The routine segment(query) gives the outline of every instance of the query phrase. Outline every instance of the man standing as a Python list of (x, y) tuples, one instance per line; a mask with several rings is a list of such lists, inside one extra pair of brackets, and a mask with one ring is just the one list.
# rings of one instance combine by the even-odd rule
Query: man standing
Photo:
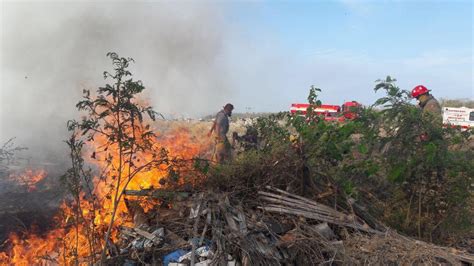
[[(422, 110), (424, 116), (427, 115), (431, 115), (430, 119), (436, 123), (434, 124), (442, 125), (442, 114), (441, 107), (438, 101), (429, 93), (430, 91), (426, 87), (422, 85), (417, 85), (419, 86), (414, 87), (411, 93), (412, 97), (417, 99), (419, 106)], [(425, 141), (430, 138), (427, 133), (423, 133), (419, 136), (421, 141)]]
[(215, 147), (213, 156), (212, 160), (221, 163), (230, 159), (231, 153), (231, 145), (227, 137), (227, 134), (229, 130), (229, 118), (232, 114), (234, 107), (232, 104), (229, 103), (224, 106), (223, 110), (219, 111), (216, 116), (215, 120), (207, 136), (212, 136), (213, 130), (215, 133)]
[(413, 89), (411, 93), (412, 97), (417, 99), (419, 103), (420, 108), (423, 110), (423, 114), (431, 113), (437, 120), (439, 118), (441, 121), (442, 119), (441, 107), (438, 101), (429, 93), (431, 91), (426, 88), (426, 87), (422, 85), (419, 85), (414, 88)]

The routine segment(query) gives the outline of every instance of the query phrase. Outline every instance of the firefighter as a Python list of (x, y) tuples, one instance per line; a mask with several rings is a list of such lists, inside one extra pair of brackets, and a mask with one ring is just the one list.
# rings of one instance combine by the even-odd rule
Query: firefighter
[(441, 116), (441, 107), (438, 101), (429, 93), (431, 91), (426, 88), (426, 87), (422, 85), (417, 85), (419, 86), (414, 87), (411, 93), (412, 97), (417, 99), (418, 101), (419, 106), (423, 111), (424, 114), (430, 113), (436, 118), (442, 121)]
[[(442, 124), (442, 114), (441, 107), (438, 101), (429, 93), (430, 91), (426, 87), (422, 85), (417, 85), (419, 86), (414, 87), (411, 93), (412, 97), (417, 99), (420, 108), (422, 109), (423, 115), (431, 115), (434, 122), (440, 125)], [(426, 141), (431, 138), (429, 136), (426, 132), (420, 135), (419, 137), (421, 141)]]
[(215, 133), (215, 145), (214, 152), (212, 160), (219, 163), (222, 163), (230, 159), (231, 155), (231, 145), (227, 137), (227, 134), (229, 130), (229, 118), (232, 114), (234, 107), (232, 104), (228, 103), (223, 108), (223, 110), (219, 111), (216, 116), (213, 124), (207, 136), (211, 136), (214, 131)]

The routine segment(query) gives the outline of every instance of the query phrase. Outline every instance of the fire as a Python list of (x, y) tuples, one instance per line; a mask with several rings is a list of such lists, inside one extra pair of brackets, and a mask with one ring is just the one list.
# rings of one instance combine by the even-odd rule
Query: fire
[(29, 169), (21, 173), (15, 173), (10, 175), (9, 178), (19, 184), (23, 186), (25, 186), (29, 193), (30, 192), (34, 191), (38, 188), (35, 186), (47, 176), (46, 171), (42, 170), (43, 169), (35, 170)]
[[(24, 265), (39, 264), (44, 263), (51, 259), (51, 257), (55, 255), (49, 252), (57, 248), (57, 241), (62, 235), (62, 230), (54, 230), (49, 232), (47, 236), (43, 237), (34, 234), (28, 235), (27, 239), (22, 239), (16, 234), (12, 234), (9, 239), (12, 243), (13, 247), (9, 254), (11, 259), (9, 263), (12, 263), (16, 265)], [(4, 253), (2, 257), (7, 257)]]
[[(92, 196), (82, 190), (79, 196), (79, 201), (66, 201), (61, 205), (61, 210), (54, 219), (59, 226), (43, 235), (28, 233), (21, 235), (13, 233), (9, 236), (7, 252), (0, 253), (0, 264), (28, 265), (47, 264), (70, 264), (74, 263), (85, 264), (93, 257), (96, 261), (104, 245), (105, 232), (112, 218), (114, 202), (117, 196), (113, 193), (117, 182), (117, 169), (120, 164), (117, 147), (105, 149), (107, 141), (105, 138), (96, 138), (86, 146), (84, 152), (89, 164), (95, 165), (96, 169), (102, 169), (103, 176), (94, 176)], [(209, 152), (210, 140), (206, 137), (204, 128), (199, 128), (199, 125), (191, 126), (177, 122), (173, 124), (163, 121), (153, 124), (157, 128), (163, 129), (154, 141), (153, 145), (156, 149), (165, 148), (171, 157), (183, 160), (190, 160), (196, 157), (206, 156)], [(168, 167), (164, 164), (139, 173), (128, 183), (120, 181), (120, 191), (124, 188), (135, 190), (161, 187), (160, 180), (168, 175)], [(116, 228), (120, 225), (130, 226), (131, 222), (123, 195), (119, 201), (115, 217), (111, 238), (113, 242), (118, 241)], [(152, 160), (154, 155), (147, 153), (137, 153), (131, 162), (137, 165)], [(46, 174), (42, 172), (38, 175), (42, 178), (30, 178), (33, 185), (43, 178)], [(127, 176), (129, 167), (124, 170), (123, 176)]]

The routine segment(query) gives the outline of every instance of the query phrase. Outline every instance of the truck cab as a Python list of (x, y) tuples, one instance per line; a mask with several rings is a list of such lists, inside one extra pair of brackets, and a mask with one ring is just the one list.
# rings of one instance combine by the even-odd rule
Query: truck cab
[(353, 120), (357, 118), (362, 105), (356, 101), (352, 101), (348, 102), (345, 102), (342, 106), (342, 113), (345, 118), (349, 120)]

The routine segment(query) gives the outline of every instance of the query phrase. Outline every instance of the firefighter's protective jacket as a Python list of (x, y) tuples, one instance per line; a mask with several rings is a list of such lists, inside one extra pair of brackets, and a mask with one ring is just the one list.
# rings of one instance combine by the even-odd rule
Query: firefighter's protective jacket
[(431, 113), (433, 116), (441, 118), (442, 113), (440, 104), (439, 103), (433, 96), (429, 95), (427, 99), (424, 102), (420, 102), (420, 106), (422, 109), (424, 114), (425, 113)]

